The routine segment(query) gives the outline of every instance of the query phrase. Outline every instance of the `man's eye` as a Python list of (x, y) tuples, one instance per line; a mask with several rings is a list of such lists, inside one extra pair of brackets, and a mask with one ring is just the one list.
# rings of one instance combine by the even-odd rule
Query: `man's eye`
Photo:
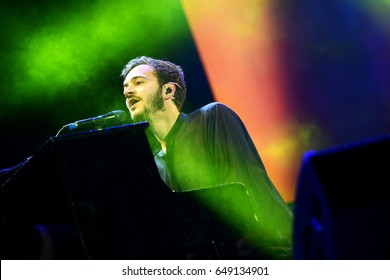
[(143, 83), (143, 81), (137, 81), (136, 80), (135, 85), (139, 85)]

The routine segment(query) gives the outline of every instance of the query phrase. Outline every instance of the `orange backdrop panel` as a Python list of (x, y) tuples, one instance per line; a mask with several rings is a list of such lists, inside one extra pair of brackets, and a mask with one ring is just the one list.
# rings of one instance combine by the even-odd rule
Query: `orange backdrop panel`
[(273, 19), (270, 13), (268, 1), (254, 0), (239, 1), (229, 0), (182, 0), (183, 7), (189, 23), (193, 36), (213, 93), (215, 100), (226, 104), (237, 112), (247, 127), (263, 160), (268, 172), (276, 187), (287, 202), (293, 201), (297, 174), (297, 164), (299, 157), (296, 152), (294, 138), (294, 129), (291, 124), (289, 108), (285, 98), (286, 92), (283, 69), (279, 60), (277, 41), (280, 34), (273, 23)]

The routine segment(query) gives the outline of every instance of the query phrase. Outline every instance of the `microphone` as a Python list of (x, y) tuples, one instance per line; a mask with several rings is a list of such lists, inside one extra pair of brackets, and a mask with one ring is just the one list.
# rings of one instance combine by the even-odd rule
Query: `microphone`
[(80, 130), (103, 129), (101, 128), (117, 125), (123, 124), (127, 118), (126, 113), (122, 110), (115, 110), (108, 113), (100, 115), (95, 117), (79, 120), (73, 123), (68, 124), (63, 127), (63, 128), (67, 128), (69, 130), (73, 130), (77, 129)]

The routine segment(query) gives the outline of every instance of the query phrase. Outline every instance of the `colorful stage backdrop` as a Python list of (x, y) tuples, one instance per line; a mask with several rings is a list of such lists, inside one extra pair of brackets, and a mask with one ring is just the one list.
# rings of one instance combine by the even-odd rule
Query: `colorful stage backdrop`
[(310, 1), (254, 0), (239, 1), (231, 0), (137, 0), (37, 1), (3, 1), (0, 11), (0, 80), (0, 123), (2, 130), (0, 142), (0, 168), (9, 167), (22, 161), (36, 151), (49, 137), (54, 135), (64, 124), (117, 109), (126, 110), (121, 91), (120, 69), (129, 59), (142, 54), (172, 60), (183, 66), (188, 82), (188, 99), (184, 109), (188, 112), (211, 101), (221, 101), (236, 110), (243, 120), (252, 136), (272, 179), (286, 201), (294, 202), (296, 181), (303, 153), (309, 150), (316, 150), (389, 133), (390, 123), (390, 79), (386, 76), (390, 69), (390, 3), (384, 0), (373, 1), (329, 0)]

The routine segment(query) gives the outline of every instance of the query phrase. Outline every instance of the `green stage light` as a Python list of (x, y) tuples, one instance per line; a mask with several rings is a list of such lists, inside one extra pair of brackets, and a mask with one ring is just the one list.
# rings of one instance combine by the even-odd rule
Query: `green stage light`
[[(89, 1), (85, 4), (76, 4), (60, 9), (53, 4), (43, 13), (38, 16), (34, 13), (27, 14), (23, 21), (29, 21), (28, 15), (35, 28), (29, 28), (30, 32), (21, 39), (23, 47), (13, 53), (15, 62), (14, 68), (15, 72), (23, 73), (23, 78), (20, 83), (15, 83), (15, 93), (13, 97), (17, 101), (21, 95), (31, 97), (53, 97), (71, 87), (83, 86), (98, 75), (107, 70), (107, 66), (116, 61), (121, 61), (124, 65), (138, 50), (147, 53), (163, 47), (169, 42), (170, 44), (180, 37), (183, 32), (188, 32), (180, 1), (161, 1), (157, 0), (139, 1), (118, 0), (114, 1)], [(119, 76), (120, 69), (110, 69), (110, 75)], [(34, 23), (34, 19), (40, 21)], [(77, 94), (77, 90), (72, 93)]]

